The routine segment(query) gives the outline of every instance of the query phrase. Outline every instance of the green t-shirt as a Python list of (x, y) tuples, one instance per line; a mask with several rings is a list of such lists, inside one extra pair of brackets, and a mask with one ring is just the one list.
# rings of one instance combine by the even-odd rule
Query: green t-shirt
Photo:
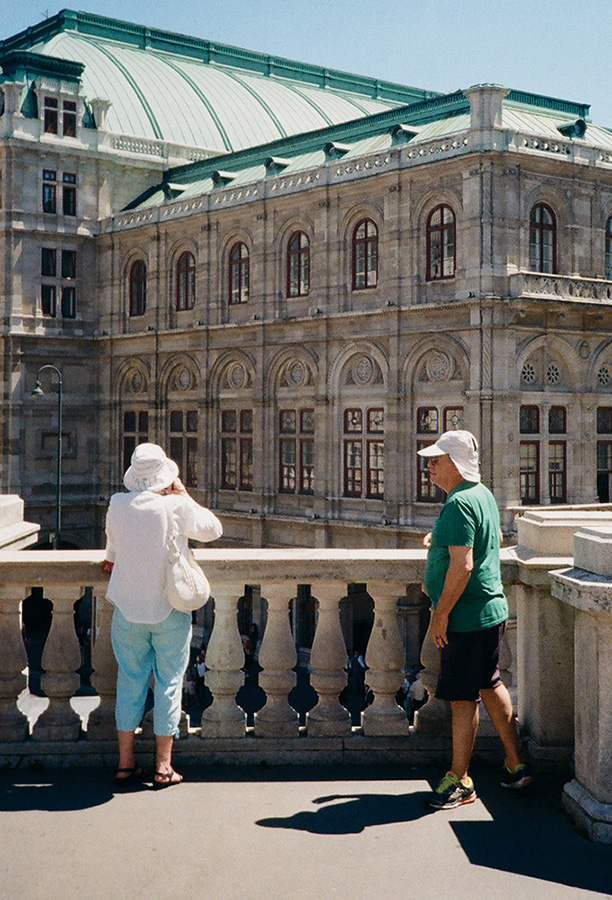
[(480, 483), (464, 481), (449, 493), (433, 529), (425, 570), (425, 589), (435, 608), (441, 593), (450, 561), (449, 546), (472, 547), (474, 566), (466, 588), (450, 613), (448, 627), (450, 631), (477, 631), (499, 624), (508, 617), (508, 608), (502, 585), (499, 559), (500, 537), (499, 511), (491, 491)]

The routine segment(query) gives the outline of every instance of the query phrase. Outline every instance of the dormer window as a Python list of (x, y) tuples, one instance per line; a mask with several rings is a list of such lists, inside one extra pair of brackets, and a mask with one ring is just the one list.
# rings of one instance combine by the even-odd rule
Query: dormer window
[(76, 137), (77, 131), (77, 103), (73, 100), (66, 100), (62, 101), (61, 108), (58, 98), (45, 95), (43, 103), (43, 125), (44, 133), (56, 135), (60, 134), (60, 121), (61, 123), (61, 132), (64, 137)]

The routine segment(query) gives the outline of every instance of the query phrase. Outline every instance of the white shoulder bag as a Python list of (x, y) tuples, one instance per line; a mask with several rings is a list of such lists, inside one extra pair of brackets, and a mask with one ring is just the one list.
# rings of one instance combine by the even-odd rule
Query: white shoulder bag
[(168, 526), (167, 547), (166, 588), (166, 597), (171, 606), (184, 613), (189, 613), (202, 607), (208, 600), (210, 596), (210, 586), (207, 578), (195, 559), (192, 550), (188, 547), (185, 553), (181, 552), (177, 543), (177, 532), (173, 517), (165, 504)]

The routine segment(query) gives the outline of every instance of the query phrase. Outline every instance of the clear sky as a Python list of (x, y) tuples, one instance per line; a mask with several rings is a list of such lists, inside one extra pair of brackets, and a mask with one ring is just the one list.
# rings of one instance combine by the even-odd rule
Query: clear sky
[(591, 116), (596, 123), (612, 128), (612, 0), (404, 0), (224, 0), (77, 0), (57, 4), (48, 0), (1, 0), (0, 37), (7, 37), (66, 7), (95, 13), (302, 61), (446, 93), (478, 83), (493, 82), (514, 88), (591, 104)]

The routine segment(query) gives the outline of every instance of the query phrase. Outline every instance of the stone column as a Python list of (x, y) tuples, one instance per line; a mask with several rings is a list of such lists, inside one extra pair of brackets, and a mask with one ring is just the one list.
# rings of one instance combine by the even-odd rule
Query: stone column
[(20, 742), (27, 738), (29, 730), (28, 719), (17, 707), (16, 702), (19, 695), (26, 686), (28, 678), (22, 673), (27, 664), (27, 657), (21, 633), (19, 612), (24, 593), (23, 587), (19, 585), (2, 586), (0, 590), (0, 654), (0, 741)]
[(397, 603), (399, 596), (405, 591), (405, 586), (382, 581), (368, 582), (368, 591), (375, 601), (374, 622), (367, 650), (367, 660), (369, 668), (366, 678), (375, 696), (374, 703), (365, 710), (363, 718), (364, 733), (368, 735), (408, 734), (408, 726), (405, 711), (398, 706), (394, 696), (403, 682), (402, 671), (405, 659), (399, 633), (397, 617)]
[(94, 637), (92, 649), (92, 664), (94, 671), (91, 681), (100, 698), (100, 705), (90, 713), (86, 737), (90, 740), (102, 740), (111, 739), (116, 736), (115, 707), (117, 679), (117, 665), (111, 645), (111, 625), (114, 606), (103, 597), (104, 589), (94, 588), (95, 615), (94, 622)]
[(267, 622), (259, 654), (259, 662), (263, 669), (259, 676), (259, 684), (265, 690), (267, 698), (265, 706), (255, 715), (255, 732), (257, 736), (270, 737), (299, 737), (299, 721), (297, 712), (291, 707), (287, 699), (288, 694), (295, 684), (295, 674), (293, 669), (297, 662), (294, 638), (290, 627), (289, 610), (289, 587), (283, 583), (279, 584), (262, 585), (261, 590), (268, 603)]
[(521, 585), (517, 592), (517, 640), (519, 652), (518, 665), (518, 715), (521, 725), (529, 734), (530, 756), (544, 760), (569, 759), (573, 740), (573, 673), (574, 669), (573, 646), (574, 613), (570, 606), (565, 606), (552, 596), (548, 585)]
[(203, 711), (200, 734), (202, 738), (241, 738), (246, 736), (245, 712), (236, 704), (235, 698), (238, 691), (244, 682), (244, 650), (237, 623), (237, 603), (243, 588), (242, 584), (233, 583), (215, 583), (214, 588), (214, 624), (206, 655), (207, 674), (206, 681), (214, 699), (213, 704)]
[(574, 568), (551, 574), (553, 596), (575, 610), (575, 692), (574, 696), (575, 718), (575, 778), (564, 787), (563, 802), (568, 814), (578, 829), (593, 841), (612, 844), (612, 532), (612, 526), (582, 528), (574, 538)]
[(338, 697), (346, 682), (345, 668), (347, 653), (340, 625), (339, 610), (339, 594), (343, 589), (338, 581), (320, 582), (313, 586), (312, 593), (319, 602), (317, 626), (311, 652), (310, 662), (312, 668), (311, 683), (319, 695), (318, 704), (307, 714), (308, 736), (343, 736), (351, 733), (351, 725), (349, 713), (339, 702)]
[(72, 584), (54, 586), (52, 599), (53, 605), (52, 625), (45, 646), (42, 658), (42, 665), (46, 672), (42, 678), (42, 686), (50, 701), (48, 708), (41, 714), (34, 726), (32, 738), (39, 741), (77, 741), (81, 730), (81, 719), (71, 706), (70, 701), (79, 686), (79, 676), (75, 673), (81, 662), (81, 655), (74, 625), (74, 604), (84, 591)]

